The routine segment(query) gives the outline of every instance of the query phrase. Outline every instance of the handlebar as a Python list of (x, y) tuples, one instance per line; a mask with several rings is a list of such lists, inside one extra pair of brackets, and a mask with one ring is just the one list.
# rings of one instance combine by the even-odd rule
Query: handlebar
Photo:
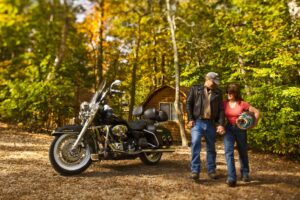
[(125, 94), (125, 92), (120, 90), (111, 89), (110, 92), (112, 94)]

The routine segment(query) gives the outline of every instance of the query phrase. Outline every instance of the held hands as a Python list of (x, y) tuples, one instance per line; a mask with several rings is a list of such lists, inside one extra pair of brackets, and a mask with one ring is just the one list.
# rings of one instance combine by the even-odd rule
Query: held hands
[(195, 121), (191, 120), (190, 122), (189, 120), (188, 127), (191, 128), (195, 125)]
[[(216, 132), (221, 135), (224, 135), (225, 133), (225, 128), (223, 126), (219, 125), (220, 126), (217, 126)], [(190, 128), (194, 127), (195, 123), (195, 121), (191, 120), (190, 122), (189, 120), (188, 127)]]
[(224, 135), (225, 134), (225, 130), (223, 126), (219, 125), (220, 126), (217, 126), (216, 132), (221, 135)]

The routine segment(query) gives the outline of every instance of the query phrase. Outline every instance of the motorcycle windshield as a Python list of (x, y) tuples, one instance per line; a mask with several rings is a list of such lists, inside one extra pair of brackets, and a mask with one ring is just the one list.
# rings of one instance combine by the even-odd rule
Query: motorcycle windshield
[(93, 104), (95, 104), (97, 100), (98, 100), (100, 99), (103, 92), (105, 88), (106, 84), (106, 80), (104, 79), (100, 84), (90, 103)]

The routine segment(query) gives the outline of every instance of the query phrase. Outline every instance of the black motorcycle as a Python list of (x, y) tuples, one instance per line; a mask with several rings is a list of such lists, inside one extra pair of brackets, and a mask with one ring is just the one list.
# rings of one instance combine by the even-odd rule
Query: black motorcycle
[(133, 110), (133, 115), (137, 120), (130, 122), (124, 120), (114, 115), (112, 110), (107, 103), (107, 97), (117, 94), (125, 93), (114, 88), (122, 82), (118, 80), (107, 86), (104, 80), (90, 102), (83, 102), (80, 106), (79, 118), (81, 121), (81, 125), (67, 125), (56, 129), (51, 133), (55, 137), (51, 144), (49, 152), (49, 156), (51, 164), (56, 171), (63, 175), (73, 175), (81, 173), (89, 167), (92, 161), (107, 160), (134, 159), (139, 157), (144, 164), (153, 165), (157, 164), (160, 160), (163, 152), (174, 152), (174, 148), (171, 147), (173, 140), (169, 130), (159, 125), (159, 123), (168, 120), (167, 113), (152, 108), (145, 110), (140, 106)]

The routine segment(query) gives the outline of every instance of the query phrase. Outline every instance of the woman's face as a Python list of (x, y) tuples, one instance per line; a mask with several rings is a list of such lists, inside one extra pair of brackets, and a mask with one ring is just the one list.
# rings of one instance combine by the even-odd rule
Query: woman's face
[(228, 100), (235, 100), (235, 96), (234, 93), (230, 92), (227, 92), (227, 96)]

